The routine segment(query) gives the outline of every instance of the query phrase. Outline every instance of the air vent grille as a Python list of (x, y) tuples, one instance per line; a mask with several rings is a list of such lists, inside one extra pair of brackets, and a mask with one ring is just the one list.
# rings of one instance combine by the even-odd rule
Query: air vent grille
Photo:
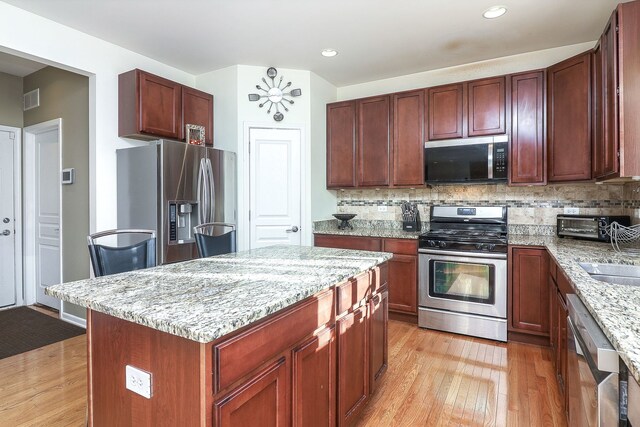
[(39, 107), (40, 103), (39, 102), (39, 89), (35, 89), (23, 95), (23, 107), (24, 111), (26, 111), (34, 108)]

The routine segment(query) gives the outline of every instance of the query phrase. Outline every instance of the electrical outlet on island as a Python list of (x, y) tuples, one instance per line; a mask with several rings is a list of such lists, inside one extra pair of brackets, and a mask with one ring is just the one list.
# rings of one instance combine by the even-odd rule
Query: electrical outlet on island
[(580, 213), (580, 209), (576, 207), (565, 207), (564, 210), (564, 214), (571, 215), (577, 215)]
[(376, 208), (378, 208), (378, 212), (386, 212), (388, 211), (388, 207), (385, 205), (380, 205)]

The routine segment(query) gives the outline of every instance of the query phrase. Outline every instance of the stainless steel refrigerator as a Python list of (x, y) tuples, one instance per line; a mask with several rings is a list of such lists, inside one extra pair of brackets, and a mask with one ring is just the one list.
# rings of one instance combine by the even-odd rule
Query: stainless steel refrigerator
[(159, 264), (171, 263), (196, 258), (197, 252), (192, 227), (203, 223), (220, 222), (236, 224), (237, 213), (236, 156), (233, 152), (168, 140), (159, 140), (143, 146), (117, 150), (118, 229), (140, 228), (156, 230), (158, 251), (157, 260)]

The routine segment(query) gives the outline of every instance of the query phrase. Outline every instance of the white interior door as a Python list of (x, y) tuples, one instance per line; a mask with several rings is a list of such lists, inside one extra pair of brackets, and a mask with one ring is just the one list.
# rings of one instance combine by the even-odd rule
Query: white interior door
[(0, 308), (16, 304), (16, 283), (15, 266), (16, 262), (15, 243), (15, 238), (14, 171), (14, 141), (17, 133), (11, 131), (0, 130), (0, 252)]
[(44, 294), (44, 288), (51, 285), (61, 283), (60, 194), (61, 179), (58, 128), (35, 134), (35, 212), (36, 224), (35, 233), (36, 239), (35, 246), (36, 268), (36, 302), (53, 308), (60, 309), (60, 300)]
[(251, 248), (255, 248), (279, 244), (301, 245), (301, 131), (293, 129), (271, 129), (251, 128), (249, 132), (250, 168), (250, 236)]

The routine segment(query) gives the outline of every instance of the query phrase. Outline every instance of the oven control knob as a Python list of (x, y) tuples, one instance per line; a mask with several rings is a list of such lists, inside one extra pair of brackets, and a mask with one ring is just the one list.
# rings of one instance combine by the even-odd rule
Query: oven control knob
[(478, 243), (475, 246), (475, 248), (478, 250), (482, 250), (483, 246), (482, 244)]
[(495, 249), (495, 244), (488, 244), (487, 247), (487, 249), (491, 251)]
[(446, 242), (442, 241), (438, 242), (439, 247), (441, 248), (445, 248), (446, 246)]
[(426, 242), (428, 247), (433, 247), (435, 246), (435, 242), (433, 240), (429, 240)]

